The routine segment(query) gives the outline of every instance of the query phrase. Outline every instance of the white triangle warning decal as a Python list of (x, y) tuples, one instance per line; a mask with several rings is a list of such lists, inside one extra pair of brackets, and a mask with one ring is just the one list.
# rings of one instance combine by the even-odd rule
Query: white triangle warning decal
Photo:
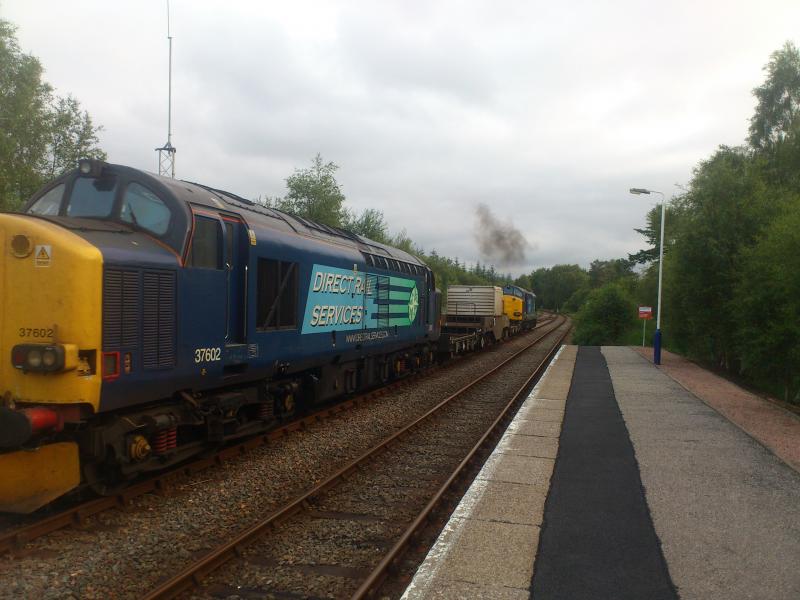
[(40, 267), (49, 267), (51, 262), (52, 253), (52, 249), (50, 245), (37, 245), (35, 249), (34, 259), (35, 266)]

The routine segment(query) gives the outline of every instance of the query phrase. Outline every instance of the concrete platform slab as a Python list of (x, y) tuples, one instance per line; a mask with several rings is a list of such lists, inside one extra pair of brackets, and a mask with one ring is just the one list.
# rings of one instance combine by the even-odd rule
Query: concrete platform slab
[(535, 407), (547, 409), (564, 411), (566, 404), (566, 398), (560, 399), (554, 399), (541, 397), (537, 397), (532, 399), (526, 400), (526, 403), (529, 402), (531, 407)]
[(561, 423), (557, 423), (538, 421), (527, 420), (523, 419), (509, 426), (508, 431), (515, 434), (522, 435), (537, 436), (553, 438), (558, 438), (561, 430)]
[(491, 480), (482, 480), (484, 484), (482, 495), (470, 513), (455, 512), (455, 516), (490, 521), (537, 526), (541, 525), (546, 495), (546, 490), (528, 485)]
[(528, 587), (533, 571), (533, 564), (530, 560), (530, 548), (538, 546), (539, 528), (534, 526), (466, 519), (462, 525), (458, 543), (444, 560), (443, 568), (448, 572), (448, 579), (476, 583), (490, 582), (523, 589)]
[(561, 423), (563, 421), (564, 411), (561, 410), (545, 408), (533, 405), (535, 406), (525, 413), (525, 420)]
[(493, 454), (487, 461), (488, 480), (530, 485), (538, 487), (546, 491), (549, 487), (549, 483), (553, 470), (555, 460), (551, 459), (507, 454)]
[(564, 378), (564, 380), (548, 382), (542, 387), (541, 392), (544, 397), (555, 398), (566, 397), (570, 388), (570, 381)]
[(558, 448), (558, 438), (511, 434), (504, 438), (504, 444), (498, 444), (496, 452), (504, 454), (513, 454), (541, 458), (556, 459)]
[(500, 585), (484, 584), (456, 581), (442, 581), (437, 588), (429, 590), (425, 597), (434, 600), (461, 600), (470, 599), (503, 600), (529, 600), (529, 591), (526, 589), (512, 588)]

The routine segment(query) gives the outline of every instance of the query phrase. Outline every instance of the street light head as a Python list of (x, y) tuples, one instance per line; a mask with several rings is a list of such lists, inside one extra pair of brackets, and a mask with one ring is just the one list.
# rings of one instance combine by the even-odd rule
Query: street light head
[(630, 188), (629, 192), (632, 194), (638, 195), (643, 194), (650, 194), (651, 192), (650, 190), (642, 188)]

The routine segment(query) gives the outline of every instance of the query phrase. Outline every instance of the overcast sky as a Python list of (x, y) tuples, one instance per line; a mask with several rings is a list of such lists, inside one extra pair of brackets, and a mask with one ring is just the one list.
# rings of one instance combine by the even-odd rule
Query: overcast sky
[[(657, 197), (628, 195), (632, 185), (672, 192), (690, 180), (693, 167), (720, 144), (737, 145), (744, 140), (755, 103), (750, 91), (763, 80), (762, 66), (787, 39), (799, 44), (800, 0), (736, 0), (516, 2), (437, 1), (271, 2), (172, 0), (173, 70), (173, 143), (177, 148), (176, 175), (250, 197), (285, 194), (284, 179), (297, 167), (306, 167), (316, 153), (341, 166), (337, 176), (351, 209), (382, 209), (393, 231), (404, 229), (423, 248), (469, 261), (483, 260), (473, 233), (478, 203), (486, 204), (500, 221), (511, 221), (528, 242), (523, 263), (501, 267), (516, 274), (541, 266), (621, 257), (642, 247), (642, 237), (634, 232)], [(155, 148), (166, 142), (167, 56), (165, 0), (0, 0), (0, 16), (15, 24), (22, 49), (40, 58), (48, 81), (63, 95), (73, 94), (104, 129), (100, 140), (111, 162), (157, 171)]]

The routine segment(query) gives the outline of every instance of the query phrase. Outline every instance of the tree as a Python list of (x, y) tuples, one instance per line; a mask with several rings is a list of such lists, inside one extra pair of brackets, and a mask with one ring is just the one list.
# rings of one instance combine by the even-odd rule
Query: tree
[[(628, 256), (628, 260), (632, 265), (639, 264), (646, 264), (658, 260), (660, 241), (661, 209), (662, 205), (658, 204), (649, 210), (646, 217), (646, 227), (633, 229), (647, 240), (648, 247)], [(668, 253), (675, 240), (676, 232), (679, 231), (683, 216), (679, 206), (674, 201), (666, 206), (665, 238), (664, 253)]]
[(51, 127), (50, 143), (48, 150), (48, 177), (52, 178), (74, 167), (80, 158), (94, 158), (104, 160), (107, 155), (98, 148), (99, 140), (97, 134), (103, 128), (94, 126), (91, 118), (87, 111), (81, 109), (80, 104), (72, 95), (64, 98), (56, 98), (50, 115)]
[(570, 265), (556, 265), (551, 268), (540, 268), (531, 273), (531, 281), (532, 291), (537, 294), (539, 304), (544, 307), (559, 310), (566, 301), (579, 289), (588, 284), (588, 276), (585, 270), (576, 264)]
[(749, 132), (749, 143), (754, 148), (763, 150), (783, 140), (791, 129), (800, 108), (800, 52), (794, 44), (787, 41), (782, 48), (772, 53), (769, 63), (764, 67), (767, 77), (763, 84), (752, 91), (758, 101), (756, 111), (751, 120)]
[(734, 300), (734, 289), (741, 266), (742, 253), (756, 242), (765, 227), (791, 204), (791, 200), (780, 187), (770, 186), (764, 177), (761, 161), (745, 149), (722, 147), (710, 158), (696, 168), (688, 193), (678, 200), (685, 215), (680, 234), (665, 266), (667, 305), (677, 318), (672, 328), (684, 341), (684, 348), (698, 358), (712, 361), (720, 367), (738, 371), (738, 361), (734, 340), (738, 324), (738, 313)]
[(324, 163), (319, 152), (312, 161), (311, 167), (306, 169), (298, 169), (286, 179), (286, 183), (288, 191), (285, 197), (276, 202), (276, 207), (283, 211), (327, 225), (338, 227), (342, 226), (347, 222), (348, 216), (344, 205), (345, 198), (335, 177), (338, 166), (332, 162)]
[(348, 211), (346, 211), (346, 220), (343, 226), (347, 230), (365, 237), (374, 241), (385, 243), (389, 242), (388, 233), (388, 228), (383, 214), (380, 210), (369, 208), (363, 211), (360, 216), (356, 216)]
[(0, 19), (0, 120), (5, 135), (0, 135), (0, 210), (13, 210), (25, 198), (34, 192), (41, 184), (41, 174), (48, 141), (47, 108), (52, 90), (49, 85), (41, 81), (42, 68), (37, 58), (20, 52), (15, 35), (15, 28), (6, 21)]
[(586, 301), (576, 316), (576, 326), (574, 338), (576, 343), (586, 345), (612, 345), (624, 343), (626, 337), (636, 325), (636, 306), (618, 283), (611, 283), (590, 292)]
[(739, 320), (737, 343), (741, 356), (743, 373), (759, 380), (774, 388), (782, 387), (784, 400), (797, 402), (800, 398), (800, 321), (800, 276), (800, 210), (789, 210), (770, 224), (756, 244), (743, 252), (741, 269), (736, 286), (735, 300), (731, 305), (736, 307)]
[(97, 132), (101, 129), (93, 125), (88, 113), (81, 111), (78, 101), (71, 97), (61, 98), (55, 95), (50, 85), (42, 80), (42, 67), (38, 59), (21, 51), (15, 36), (15, 28), (7, 21), (0, 19), (0, 126), (3, 132), (0, 136), (0, 210), (14, 210), (47, 180), (74, 166), (78, 158), (87, 157), (105, 159), (105, 154), (98, 147)]
[(588, 274), (591, 287), (596, 288), (616, 281), (620, 279), (634, 277), (631, 262), (625, 259), (612, 259), (610, 260), (594, 260), (590, 265)]

